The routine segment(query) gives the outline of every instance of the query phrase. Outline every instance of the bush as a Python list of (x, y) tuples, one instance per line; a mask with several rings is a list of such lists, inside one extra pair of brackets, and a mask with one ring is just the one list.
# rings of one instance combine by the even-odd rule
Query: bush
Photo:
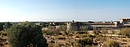
[(13, 25), (9, 22), (5, 22), (5, 24), (3, 26), (4, 29), (7, 29), (11, 27)]
[(28, 22), (24, 22), (26, 23), (22, 23), (21, 25), (16, 25), (16, 24), (12, 26), (11, 25), (11, 29), (10, 27), (7, 32), (8, 40), (10, 47), (28, 47), (26, 46), (31, 47), (29, 46), (38, 47), (47, 47), (46, 39), (42, 36), (42, 34), (41, 27), (38, 26), (30, 23)]
[(121, 30), (119, 34), (124, 35), (130, 38), (130, 28), (125, 28), (121, 29)]
[(81, 26), (80, 29), (82, 31), (86, 31), (88, 29), (87, 26)]
[(77, 37), (82, 38), (89, 37), (93, 38), (96, 37), (89, 34), (77, 34), (74, 36), (79, 36)]
[(82, 46), (83, 47), (87, 45), (92, 45), (93, 43), (93, 39), (90, 37), (85, 37), (85, 38), (78, 40), (78, 44), (79, 42)]
[(49, 44), (48, 47), (60, 47), (59, 44)]
[(61, 31), (60, 33), (65, 36), (66, 35), (68, 35), (68, 33), (64, 31)]
[(90, 45), (86, 45), (85, 47), (92, 47)]
[(74, 43), (74, 47), (82, 47), (82, 45), (80, 43), (76, 42)]
[(55, 30), (44, 30), (41, 32), (47, 35), (60, 35), (61, 33), (59, 31)]
[(111, 40), (106, 42), (106, 47), (120, 47), (118, 42)]
[(52, 35), (53, 33), (51, 31), (47, 30), (43, 30), (42, 33), (48, 35)]
[(83, 33), (82, 38), (87, 37), (95, 37), (89, 34), (84, 34)]
[(96, 38), (97, 41), (102, 41), (100, 42), (106, 41), (106, 37), (103, 37), (103, 35), (97, 35)]
[(3, 36), (7, 36), (7, 32), (6, 31), (2, 31), (1, 34)]

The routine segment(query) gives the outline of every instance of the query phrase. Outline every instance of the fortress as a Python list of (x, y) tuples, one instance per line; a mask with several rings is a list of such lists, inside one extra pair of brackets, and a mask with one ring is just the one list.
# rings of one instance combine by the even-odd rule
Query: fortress
[(130, 27), (130, 19), (126, 18), (122, 18), (124, 19), (121, 19), (118, 21), (104, 22), (84, 22), (86, 23), (79, 22), (75, 22), (73, 19), (72, 22), (68, 22), (67, 25), (67, 30), (71, 30), (69, 29), (74, 30), (78, 30), (76, 31), (80, 30), (81, 25), (82, 26), (86, 26), (88, 30), (95, 30), (93, 29), (99, 30), (103, 29), (105, 27), (109, 29), (117, 29), (124, 28), (128, 27), (126, 28)]

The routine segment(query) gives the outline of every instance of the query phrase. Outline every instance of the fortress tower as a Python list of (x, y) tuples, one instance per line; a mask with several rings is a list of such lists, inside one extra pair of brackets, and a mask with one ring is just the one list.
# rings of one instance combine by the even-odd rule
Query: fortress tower
[(71, 23), (67, 23), (67, 31), (72, 30), (78, 31), (80, 27), (80, 23), (78, 22), (74, 22), (74, 21), (73, 19)]

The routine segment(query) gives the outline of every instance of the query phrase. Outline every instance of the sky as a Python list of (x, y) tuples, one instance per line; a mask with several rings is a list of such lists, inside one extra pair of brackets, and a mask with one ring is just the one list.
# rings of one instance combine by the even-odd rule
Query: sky
[(80, 21), (110, 21), (119, 20), (121, 18), (130, 18), (130, 0), (0, 0), (0, 22), (15, 21), (69, 21), (73, 20)]

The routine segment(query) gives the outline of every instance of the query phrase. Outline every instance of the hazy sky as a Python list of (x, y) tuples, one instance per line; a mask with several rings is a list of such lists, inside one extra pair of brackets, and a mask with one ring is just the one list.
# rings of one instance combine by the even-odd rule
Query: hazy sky
[(110, 21), (113, 20), (117, 20), (121, 18), (130, 18), (130, 0), (0, 0), (0, 21), (27, 21), (25, 20), (30, 21), (54, 21), (52, 20), (57, 21), (63, 21), (70, 20), (70, 21), (74, 19), (75, 20), (81, 21), (85, 21), (92, 20), (97, 21), (101, 20), (102, 21), (106, 20)]

